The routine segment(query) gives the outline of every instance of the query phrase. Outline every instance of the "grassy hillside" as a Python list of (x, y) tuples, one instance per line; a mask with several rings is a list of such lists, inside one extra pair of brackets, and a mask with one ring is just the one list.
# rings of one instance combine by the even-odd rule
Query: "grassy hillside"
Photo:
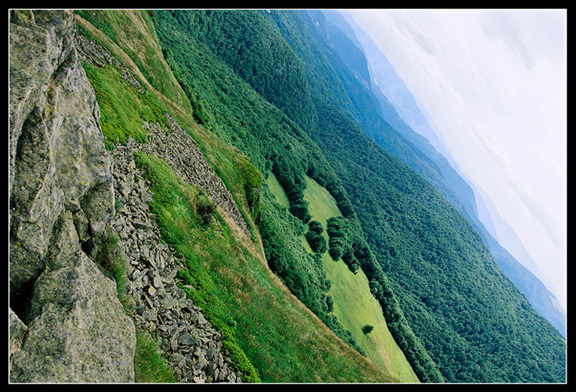
[[(275, 69), (287, 69), (302, 75), (303, 64), (292, 54), (279, 55), (277, 65), (259, 61), (245, 60), (242, 51), (234, 50), (223, 59), (219, 54), (221, 49), (213, 47), (223, 42), (211, 35), (226, 39), (220, 32), (242, 33), (241, 21), (248, 18), (267, 34), (243, 35), (243, 43), (257, 52), (269, 48), (288, 50), (282, 39), (257, 12), (248, 11), (232, 12), (220, 19), (214, 15), (228, 11), (155, 11), (155, 27), (168, 61), (191, 101), (196, 118), (220, 137), (243, 151), (261, 172), (273, 171), (289, 201), (289, 212), (268, 198), (266, 192), (262, 192), (262, 221), (259, 228), (269, 265), (296, 296), (336, 333), (354, 346), (338, 319), (329, 310), (328, 290), (330, 283), (321, 264), (305, 250), (299, 237), (305, 232), (304, 226), (310, 218), (308, 203), (303, 196), (307, 175), (329, 190), (336, 200), (340, 210), (354, 230), (354, 235), (347, 247), (348, 252), (354, 246), (355, 260), (362, 265), (375, 289), (384, 294), (391, 304), (386, 308), (402, 332), (403, 349), (420, 380), (439, 381), (443, 378), (407, 323), (386, 279), (363, 238), (354, 211), (340, 181), (317, 146), (299, 126), (313, 127), (318, 115), (303, 109), (306, 119), (296, 115), (293, 121), (242, 78), (242, 67), (247, 66), (267, 80), (271, 80), (267, 74)], [(266, 94), (285, 93), (285, 89), (275, 90), (265, 90)], [(217, 26), (223, 21), (232, 25), (222, 29)], [(292, 107), (294, 102), (286, 102), (283, 108)], [(265, 41), (251, 42), (250, 37)], [(281, 63), (291, 58), (289, 66)], [(292, 95), (282, 95), (289, 101)]]
[[(361, 269), (354, 274), (342, 260), (334, 260), (325, 251), (321, 257), (322, 264), (331, 283), (329, 294), (333, 302), (333, 313), (340, 321), (342, 325), (351, 335), (362, 352), (379, 367), (391, 375), (395, 375), (399, 382), (419, 382), (410, 365), (388, 330), (380, 305), (371, 293), (368, 280)], [(325, 188), (309, 177), (306, 177), (307, 186), (304, 192), (304, 198), (309, 204), (309, 210), (312, 220), (320, 222), (324, 228), (328, 219), (335, 216), (341, 217), (336, 201)], [(271, 173), (267, 180), (267, 184), (280, 204), (288, 208), (289, 202), (284, 191), (275, 176)], [(303, 235), (302, 242), (309, 253), (315, 254)], [(369, 334), (365, 334), (361, 328), (367, 324), (374, 328)], [(324, 231), (323, 236), (328, 242), (328, 235)]]
[[(320, 112), (322, 134), (318, 134), (317, 139), (321, 146), (333, 153), (329, 155), (348, 191), (369, 243), (389, 279), (409, 323), (447, 379), (454, 381), (525, 381), (558, 382), (565, 378), (565, 345), (558, 332), (531, 308), (526, 299), (504, 275), (471, 225), (436, 191), (406, 167), (385, 154), (350, 121), (331, 111)], [(388, 317), (388, 328), (394, 328)]]
[[(380, 305), (370, 291), (369, 280), (361, 269), (353, 273), (342, 259), (334, 261), (326, 251), (322, 256), (322, 263), (328, 277), (332, 283), (329, 292), (334, 304), (334, 313), (338, 318), (344, 328), (351, 332), (358, 345), (374, 363), (383, 369), (389, 369), (390, 373), (396, 375), (401, 382), (419, 382), (417, 377), (389, 331)], [(327, 227), (327, 222), (330, 218), (342, 216), (335, 200), (326, 189), (310, 178), (306, 177), (307, 187), (304, 192), (304, 199), (309, 202), (309, 211), (312, 219), (321, 223), (323, 227)], [(372, 332), (366, 333), (361, 329), (367, 325), (373, 327)], [(325, 240), (329, 240), (328, 234), (324, 231)], [(308, 246), (309, 252), (313, 250)]]
[[(211, 131), (197, 124), (191, 111), (179, 103), (183, 93), (163, 59), (138, 58), (139, 52), (130, 49), (150, 47), (152, 55), (160, 53), (148, 14), (140, 11), (80, 11), (77, 20), (84, 34), (96, 39), (110, 49), (114, 55), (133, 71), (146, 91), (143, 97), (116, 76), (117, 71), (112, 65), (101, 68), (85, 66), (96, 91), (102, 113), (101, 122), (110, 149), (130, 135), (145, 143), (145, 134), (141, 127), (142, 121), (155, 121), (155, 113), (170, 112), (196, 141), (208, 160), (223, 178), (252, 229), (254, 242), (241, 238), (230, 228), (226, 216), (216, 211), (214, 216), (220, 228), (205, 224), (196, 211), (199, 191), (178, 179), (163, 161), (153, 155), (139, 155), (136, 162), (145, 169), (156, 196), (151, 205), (157, 215), (164, 239), (182, 254), (185, 260), (179, 275), (184, 285), (192, 285), (197, 289), (186, 293), (202, 308), (210, 322), (223, 333), (223, 343), (229, 351), (235, 365), (244, 372), (246, 380), (272, 382), (384, 382), (398, 380), (395, 376), (384, 372), (341, 340), (312, 312), (298, 300), (268, 266), (254, 220), (258, 218), (254, 195), (248, 192), (253, 189), (255, 168), (239, 150), (229, 146)], [(262, 194), (262, 215), (269, 216), (273, 208)], [(295, 224), (286, 212), (285, 220), (277, 219), (276, 223)], [(130, 21), (140, 21), (125, 29), (124, 25)], [(165, 79), (171, 88), (158, 84)], [(150, 347), (148, 340), (141, 346)]]
[[(267, 267), (261, 255), (251, 243), (239, 241), (229, 228), (223, 216), (216, 216), (224, 232), (220, 232), (212, 226), (206, 226), (199, 215), (194, 212), (198, 191), (177, 178), (161, 160), (152, 156), (139, 156), (138, 163), (146, 168), (155, 193), (153, 207), (162, 226), (165, 240), (185, 256), (186, 264), (181, 271), (183, 284), (195, 287), (193, 291), (185, 289), (192, 299), (205, 311), (210, 322), (223, 333), (225, 344), (240, 365), (248, 381), (258, 381), (260, 376), (263, 381), (286, 382), (321, 381), (329, 382), (346, 381), (388, 381), (374, 367), (360, 370), (366, 361), (337, 338), (314, 315), (292, 296)], [(252, 365), (259, 371), (254, 372)]]

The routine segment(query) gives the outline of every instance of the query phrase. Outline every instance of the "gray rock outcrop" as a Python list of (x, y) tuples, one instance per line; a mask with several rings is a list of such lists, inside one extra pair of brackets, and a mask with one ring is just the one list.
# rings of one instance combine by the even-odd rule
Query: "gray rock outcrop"
[[(98, 67), (113, 65), (120, 69), (122, 78), (142, 95), (146, 93), (132, 73), (105, 48), (76, 34), (74, 14), (69, 11), (35, 11), (15, 10), (10, 12), (10, 107), (9, 138), (10, 248), (9, 369), (11, 382), (98, 382), (123, 383), (135, 381), (136, 327), (149, 332), (156, 341), (162, 354), (181, 382), (241, 382), (242, 374), (235, 371), (221, 340), (221, 335), (177, 283), (176, 274), (182, 266), (181, 256), (161, 240), (161, 233), (148, 204), (154, 198), (143, 171), (134, 162), (133, 152), (142, 151), (163, 159), (180, 178), (199, 188), (250, 238), (250, 232), (229, 190), (210, 166), (193, 140), (172, 117), (168, 116), (169, 134), (157, 124), (145, 123), (149, 142), (142, 144), (131, 139), (124, 145), (117, 145), (111, 153), (106, 150), (99, 123), (100, 113), (94, 92), (79, 61), (85, 61)], [(99, 262), (99, 255), (111, 251), (104, 246), (109, 235), (118, 236), (118, 246), (112, 251), (120, 254), (126, 265), (127, 281), (120, 294), (128, 297), (130, 318), (120, 302), (115, 281)]]
[(10, 13), (10, 118), (9, 122), (10, 260), (10, 382), (130, 382), (134, 380), (133, 360), (135, 347), (134, 323), (125, 313), (116, 296), (115, 282), (105, 275), (95, 261), (104, 231), (115, 214), (113, 180), (110, 161), (99, 124), (100, 113), (93, 90), (79, 62), (75, 42), (76, 29), (73, 11), (31, 11), (15, 10)]

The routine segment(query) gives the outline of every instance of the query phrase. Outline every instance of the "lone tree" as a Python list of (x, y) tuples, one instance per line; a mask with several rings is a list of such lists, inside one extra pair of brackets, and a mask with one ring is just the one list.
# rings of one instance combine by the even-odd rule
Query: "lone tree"
[(375, 328), (372, 326), (367, 324), (362, 327), (362, 332), (367, 335), (372, 332), (372, 330)]

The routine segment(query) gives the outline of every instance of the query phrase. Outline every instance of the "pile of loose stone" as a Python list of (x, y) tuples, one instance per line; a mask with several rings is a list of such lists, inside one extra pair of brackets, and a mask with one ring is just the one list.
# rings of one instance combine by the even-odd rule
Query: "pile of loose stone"
[(181, 382), (241, 382), (240, 375), (234, 372), (229, 360), (223, 352), (220, 340), (221, 336), (204, 317), (199, 307), (195, 305), (176, 284), (175, 277), (181, 264), (178, 254), (161, 240), (161, 233), (153, 214), (149, 209), (148, 202), (154, 198), (142, 169), (137, 167), (133, 159), (133, 153), (142, 149), (143, 145), (131, 140), (125, 145), (118, 144), (112, 152), (114, 168), (114, 184), (118, 209), (111, 225), (112, 231), (118, 235), (120, 251), (127, 265), (128, 281), (123, 289), (123, 294), (134, 300), (132, 315), (137, 327), (150, 332), (156, 337), (165, 356), (169, 361)]
[(236, 204), (232, 195), (221, 178), (214, 171), (193, 139), (186, 132), (175, 119), (169, 115), (165, 114), (170, 126), (169, 136), (158, 123), (145, 123), (144, 127), (148, 132), (148, 143), (142, 146), (143, 151), (151, 153), (164, 160), (172, 169), (178, 177), (200, 189), (206, 194), (213, 204), (221, 207), (231, 220), (250, 238), (250, 231)]
[(126, 82), (136, 89), (139, 93), (144, 94), (145, 92), (140, 84), (131, 71), (118, 60), (112, 54), (106, 47), (102, 46), (78, 33), (75, 37), (76, 44), (80, 60), (97, 67), (103, 67), (108, 64), (115, 65), (120, 70), (121, 76)]

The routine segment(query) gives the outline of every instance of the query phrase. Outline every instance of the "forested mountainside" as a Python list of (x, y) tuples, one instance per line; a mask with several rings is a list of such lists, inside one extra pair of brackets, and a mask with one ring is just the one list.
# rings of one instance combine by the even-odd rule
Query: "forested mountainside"
[[(16, 382), (260, 382), (564, 382), (566, 378), (566, 344), (558, 332), (538, 314), (501, 271), (484, 242), (462, 213), (419, 173), (369, 137), (369, 126), (403, 140), (374, 105), (373, 97), (356, 87), (356, 74), (329, 47), (315, 12), (194, 10), (35, 12), (11, 11), (10, 182), (10, 378)], [(412, 144), (402, 141), (393, 153), (429, 163)], [(380, 313), (380, 318), (361, 313), (367, 308)], [(41, 139), (53, 141), (42, 150)]]
[[(372, 137), (376, 143), (399, 158), (411, 168), (430, 182), (468, 219), (488, 247), (499, 266), (505, 274), (526, 297), (533, 307), (553, 325), (566, 338), (566, 321), (564, 312), (557, 306), (556, 299), (542, 283), (493, 238), (479, 218), (473, 190), (451, 165), (448, 160), (433, 147), (429, 141), (412, 129), (401, 118), (399, 111), (418, 127), (419, 132), (436, 138), (410, 93), (385, 56), (358, 26), (352, 26), (353, 21), (348, 17), (349, 24), (340, 12), (331, 10), (319, 12), (308, 13), (323, 43), (324, 53), (329, 57), (337, 54), (346, 66), (346, 71), (358, 76), (351, 80), (349, 91), (365, 91), (365, 94), (373, 94), (373, 100), (378, 103), (371, 110), (380, 111), (380, 115), (392, 128), (378, 128), (365, 123), (361, 130)], [(403, 102), (399, 109), (383, 94), (383, 90), (395, 95), (395, 100)], [(368, 56), (375, 58), (368, 64)], [(402, 136), (395, 137), (396, 131)], [(417, 153), (411, 154), (414, 149)]]
[[(370, 97), (350, 96), (346, 87), (355, 77), (349, 73), (345, 80), (344, 64), (324, 55), (305, 12), (237, 12), (215, 11), (185, 13), (164, 11), (155, 13), (155, 22), (161, 40), (183, 73), (181, 82), (195, 84), (198, 104), (211, 107), (226, 106), (220, 99), (199, 86), (203, 79), (197, 71), (186, 73), (201, 56), (191, 56), (182, 61), (184, 49), (178, 47), (175, 37), (181, 34), (189, 40), (187, 46), (209, 51), (231, 69), (249, 83), (270, 102), (283, 101), (278, 107), (318, 143), (345, 188), (369, 245), (388, 278), (405, 317), (448, 381), (507, 381), (563, 378), (564, 343), (558, 333), (532, 309), (526, 300), (502, 273), (477, 233), (456, 209), (430, 185), (399, 161), (365, 137), (359, 128), (365, 120), (359, 116), (375, 116), (374, 122), (381, 121), (370, 108)], [(302, 73), (300, 67), (306, 72), (307, 86), (298, 91), (309, 91), (315, 110), (310, 112), (309, 101), (298, 94), (294, 104), (286, 102), (293, 94), (284, 72), (292, 68), (297, 76)], [(545, 372), (539, 365), (550, 345), (554, 347), (554, 358)], [(232, 133), (228, 138), (250, 156), (254, 148), (243, 139), (236, 142)], [(278, 79), (277, 90), (265, 89), (265, 85), (273, 78)], [(303, 111), (294, 115), (295, 104), (303, 104)], [(524, 366), (512, 365), (511, 357), (524, 362)], [(267, 33), (246, 34), (247, 26), (258, 31)], [(293, 52), (282, 53), (286, 41)], [(169, 26), (171, 33), (163, 35), (162, 26)], [(284, 54), (271, 58), (260, 52)], [(391, 307), (382, 296), (384, 312)], [(544, 345), (534, 343), (541, 338), (549, 342)], [(227, 46), (241, 49), (221, 52)], [(283, 182), (288, 194), (292, 184)], [(297, 193), (291, 201), (299, 206)], [(316, 168), (304, 167), (310, 174)], [(225, 135), (226, 129), (214, 130)], [(276, 27), (274, 32), (265, 21)], [(227, 110), (219, 107), (215, 112)], [(386, 319), (393, 326), (394, 320)], [(524, 347), (518, 352), (517, 345)]]

